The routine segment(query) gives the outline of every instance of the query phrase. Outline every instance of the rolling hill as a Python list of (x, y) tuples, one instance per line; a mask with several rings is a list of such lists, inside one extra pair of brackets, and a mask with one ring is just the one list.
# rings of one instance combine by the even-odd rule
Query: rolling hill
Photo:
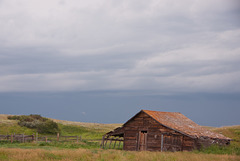
[[(86, 138), (101, 139), (101, 138), (103, 134), (123, 125), (121, 124), (111, 124), (93, 123), (79, 122), (67, 121), (63, 120), (51, 119), (56, 122), (57, 122), (61, 129), (62, 136), (63, 135), (80, 135)], [(25, 127), (22, 127), (18, 125), (16, 120), (9, 120), (6, 118), (10, 115), (4, 114), (0, 114), (0, 134), (20, 133), (31, 134), (35, 133), (36, 132), (34, 129), (30, 129)], [(233, 139), (237, 142), (240, 142), (240, 125), (234, 125), (236, 126), (215, 127), (204, 127), (215, 132), (220, 133), (228, 137)]]

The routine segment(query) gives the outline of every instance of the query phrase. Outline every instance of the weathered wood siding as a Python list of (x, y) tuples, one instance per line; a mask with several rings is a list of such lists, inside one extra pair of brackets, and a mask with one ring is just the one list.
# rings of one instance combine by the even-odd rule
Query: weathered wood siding
[[(147, 141), (146, 150), (151, 151), (161, 151), (161, 138), (162, 134), (165, 134), (164, 136), (164, 140), (166, 145), (165, 150), (171, 150), (173, 146), (170, 147), (168, 146), (173, 145), (179, 147), (174, 149), (181, 150), (182, 150), (183, 135), (171, 129), (165, 127), (160, 124), (148, 115), (143, 112), (141, 112), (136, 116), (124, 125), (124, 150), (138, 151), (139, 149), (139, 135), (141, 131), (147, 131)], [(187, 147), (192, 144), (191, 143), (188, 138), (184, 138), (184, 146), (186, 146), (185, 150), (189, 148)], [(165, 133), (169, 134), (167, 137)]]
[(183, 136), (183, 140), (182, 149), (184, 151), (190, 151), (196, 148), (196, 143), (195, 139), (191, 138), (187, 136)]
[(207, 147), (212, 145), (215, 144), (223, 146), (229, 145), (230, 144), (230, 140), (224, 139), (216, 139), (204, 137), (200, 137), (197, 141), (196, 139), (196, 148), (199, 149), (202, 147)]

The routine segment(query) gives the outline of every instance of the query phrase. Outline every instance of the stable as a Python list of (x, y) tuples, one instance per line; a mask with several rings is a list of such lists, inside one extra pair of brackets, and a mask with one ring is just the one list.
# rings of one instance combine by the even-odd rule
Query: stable
[(185, 150), (190, 151), (194, 149), (199, 149), (203, 146), (205, 147), (209, 146), (213, 144), (225, 145), (229, 145), (231, 139), (226, 137), (221, 134), (215, 133), (204, 128), (200, 126), (182, 114), (178, 112), (165, 112), (145, 110), (142, 110), (120, 127), (103, 135), (102, 144), (101, 143), (102, 148), (109, 148), (113, 147), (110, 143), (114, 143), (114, 147), (115, 148), (116, 142), (122, 143), (123, 150), (140, 151), (148, 150), (149, 151), (181, 151)]

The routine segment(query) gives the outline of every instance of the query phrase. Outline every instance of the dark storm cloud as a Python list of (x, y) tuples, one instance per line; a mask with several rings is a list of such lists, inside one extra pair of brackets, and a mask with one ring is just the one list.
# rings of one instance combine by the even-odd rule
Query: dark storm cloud
[(180, 112), (201, 125), (215, 126), (239, 124), (240, 62), (240, 0), (184, 0), (180, 1), (158, 0), (100, 0), (85, 1), (81, 0), (0, 0), (0, 105), (1, 113), (16, 114), (26, 114), (37, 113), (49, 117), (76, 121), (99, 122), (111, 123), (116, 122), (124, 122), (141, 109)]
[(165, 93), (184, 92), (217, 92), (224, 91), (228, 93), (235, 92), (240, 92), (240, 87), (235, 88), (240, 79), (240, 49), (239, 45), (240, 39), (239, 2), (234, 0), (227, 1), (223, 0), (201, 1), (184, 0), (180, 3), (176, 1), (118, 1), (63, 1), (53, 0), (49, 2), (37, 0), (33, 1), (25, 0), (20, 1), (14, 0), (10, 1), (2, 0), (0, 4), (0, 88), (0, 92), (15, 91), (63, 91), (122, 90), (140, 90), (157, 91)]

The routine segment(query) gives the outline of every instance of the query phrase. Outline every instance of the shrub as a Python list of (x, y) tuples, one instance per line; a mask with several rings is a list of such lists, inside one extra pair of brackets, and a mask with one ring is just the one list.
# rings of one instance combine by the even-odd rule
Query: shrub
[(19, 120), (20, 118), (20, 116), (15, 115), (13, 116), (8, 116), (7, 118), (11, 120)]
[(60, 132), (60, 130), (58, 126), (58, 124), (51, 120), (47, 118), (43, 117), (40, 115), (34, 115), (32, 114), (28, 116), (27, 115), (15, 116), (8, 116), (8, 119), (15, 120), (19, 120), (18, 124), (25, 127), (35, 129), (40, 133), (51, 134), (55, 134), (59, 132)]
[(38, 123), (37, 130), (39, 133), (45, 133), (56, 134), (61, 131), (59, 129), (59, 128), (57, 123), (51, 120), (46, 120), (48, 121), (43, 122), (39, 124)]

